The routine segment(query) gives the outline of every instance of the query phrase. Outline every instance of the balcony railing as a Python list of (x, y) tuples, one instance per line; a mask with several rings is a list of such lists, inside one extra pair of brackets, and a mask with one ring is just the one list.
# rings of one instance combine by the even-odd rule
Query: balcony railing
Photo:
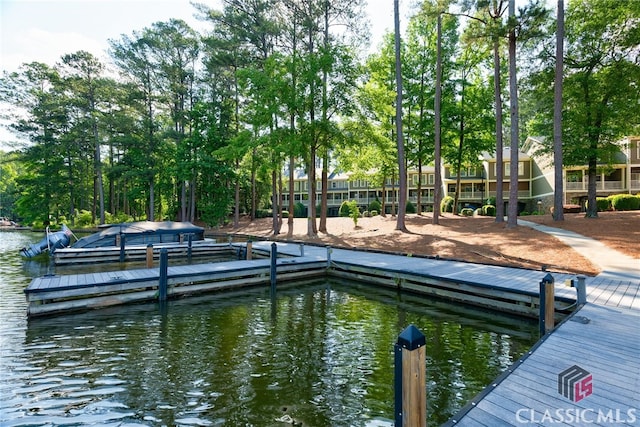
[[(529, 190), (524, 190), (526, 191), (518, 191), (518, 197), (519, 199), (523, 199), (530, 198), (531, 196)], [(508, 191), (503, 191), (503, 199), (507, 200), (509, 197), (509, 191), (507, 190)], [(497, 193), (496, 191), (490, 191), (488, 195), (488, 197), (496, 197)]]
[[(621, 190), (625, 189), (624, 185), (622, 181), (601, 181), (599, 180), (596, 184), (596, 191), (604, 191)], [(578, 182), (565, 182), (565, 191), (587, 191), (588, 185), (588, 181), (580, 181)], [(633, 180), (632, 182), (632, 189), (633, 187)]]
[[(485, 198), (485, 192), (483, 191), (461, 191), (459, 194), (459, 199), (462, 200), (481, 200)], [(451, 197), (455, 197), (455, 192), (450, 192), (446, 194)]]
[[(434, 199), (433, 196), (423, 196), (420, 198), (420, 202), (423, 203), (433, 203)], [(417, 204), (417, 196), (412, 196), (408, 197), (408, 199), (411, 203)]]

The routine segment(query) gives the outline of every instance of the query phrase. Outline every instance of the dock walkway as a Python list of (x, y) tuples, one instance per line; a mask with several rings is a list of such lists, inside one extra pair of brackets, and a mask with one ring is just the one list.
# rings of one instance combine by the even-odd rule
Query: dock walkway
[(601, 426), (623, 425), (628, 426), (640, 426), (640, 261), (611, 250), (599, 242), (565, 230), (529, 223), (523, 223), (558, 238), (595, 262), (602, 270), (602, 274), (587, 279), (587, 303), (553, 331), (536, 344), (530, 351), (446, 423), (446, 426), (482, 427), (525, 425)]

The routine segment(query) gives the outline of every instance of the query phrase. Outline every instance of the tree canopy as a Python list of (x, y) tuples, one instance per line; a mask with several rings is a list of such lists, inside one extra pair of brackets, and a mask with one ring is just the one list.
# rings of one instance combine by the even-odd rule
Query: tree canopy
[[(69, 52), (57, 64), (30, 63), (0, 78), (0, 100), (11, 107), (10, 128), (28, 142), (1, 157), (0, 214), (27, 222), (56, 220), (74, 221), (83, 211), (90, 214), (93, 223), (131, 219), (200, 221), (213, 226), (232, 220), (236, 226), (241, 212), (256, 218), (268, 211), (273, 217), (273, 233), (279, 233), (285, 211), (293, 218), (295, 175), (306, 175), (308, 235), (326, 231), (328, 176), (334, 171), (351, 173), (351, 179), (366, 179), (379, 188), (399, 180), (401, 187), (391, 186), (392, 213), (404, 214), (404, 206), (395, 206), (406, 191), (406, 169), (419, 170), (437, 161), (436, 184), (441, 180), (437, 155), (460, 175), (461, 168), (476, 166), (483, 151), (499, 156), (498, 183), (502, 184), (502, 139), (517, 150), (525, 133), (546, 137), (546, 150), (553, 151), (554, 77), (556, 73), (556, 20), (541, 2), (530, 0), (508, 18), (506, 0), (419, 1), (397, 43), (390, 32), (369, 56), (363, 54), (367, 37), (364, 1), (318, 2), (307, 0), (224, 0), (220, 11), (194, 5), (210, 29), (201, 35), (180, 19), (158, 22), (110, 41), (109, 60), (105, 64), (88, 52)], [(596, 170), (611, 162), (619, 140), (638, 131), (640, 65), (638, 61), (640, 3), (611, 0), (570, 0), (566, 6), (563, 84), (562, 149), (564, 165), (588, 165), (590, 209), (595, 209)], [(507, 105), (513, 108), (520, 97), (522, 108), (502, 117)], [(507, 74), (514, 77), (516, 68), (521, 76), (504, 89)], [(423, 193), (419, 178), (417, 195), (432, 200), (435, 194)], [(506, 70), (508, 41), (512, 44), (510, 70)], [(503, 121), (513, 129), (503, 136)], [(443, 81), (435, 84), (439, 69)]]

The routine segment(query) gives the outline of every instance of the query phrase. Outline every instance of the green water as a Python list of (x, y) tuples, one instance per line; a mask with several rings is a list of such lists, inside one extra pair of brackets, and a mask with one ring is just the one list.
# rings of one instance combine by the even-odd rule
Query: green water
[(306, 426), (392, 426), (394, 398), (393, 347), (399, 332), (413, 322), (426, 336), (428, 426), (444, 422), (533, 344), (537, 336), (537, 323), (408, 295), (400, 295), (363, 284), (328, 281), (282, 286), (273, 302), (267, 288), (171, 301), (164, 308), (154, 304), (129, 305), (84, 313), (27, 321), (23, 289), (29, 284), (31, 269), (20, 260), (16, 250), (35, 236), (27, 233), (5, 233), (0, 236), (0, 337), (0, 425), (110, 425), (287, 426), (286, 421)]

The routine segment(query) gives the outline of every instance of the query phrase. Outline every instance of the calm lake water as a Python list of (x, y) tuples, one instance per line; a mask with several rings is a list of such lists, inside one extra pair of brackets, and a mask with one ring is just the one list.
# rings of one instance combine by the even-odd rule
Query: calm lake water
[(426, 336), (428, 426), (443, 423), (533, 345), (537, 338), (537, 323), (409, 295), (401, 295), (362, 284), (326, 281), (282, 287), (272, 302), (268, 288), (170, 301), (164, 309), (156, 304), (139, 304), (27, 321), (24, 288), (43, 270), (23, 261), (16, 251), (24, 245), (39, 240), (41, 235), (24, 232), (2, 232), (0, 236), (0, 426), (102, 425), (125, 426), (143, 425), (222, 426), (287, 426), (294, 422), (307, 426), (393, 426), (394, 385), (393, 370), (393, 346), (400, 332), (413, 322)]

